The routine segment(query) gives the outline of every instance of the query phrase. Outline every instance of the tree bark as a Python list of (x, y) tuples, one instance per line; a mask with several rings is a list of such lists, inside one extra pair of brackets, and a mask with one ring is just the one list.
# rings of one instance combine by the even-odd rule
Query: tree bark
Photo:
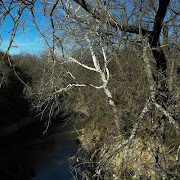
[(162, 74), (163, 78), (162, 76), (163, 79), (158, 79), (159, 75), (157, 74), (156, 81), (157, 85), (159, 80), (160, 81), (162, 82), (160, 86), (159, 85), (159, 90), (164, 91), (164, 92), (168, 91), (167, 74), (167, 60), (164, 53), (162, 49), (160, 49), (160, 45), (159, 40), (160, 34), (162, 30), (162, 24), (167, 11), (168, 6), (170, 2), (170, 0), (159, 0), (159, 7), (154, 21), (154, 25), (153, 30), (149, 39), (149, 43), (151, 48), (152, 48), (153, 55), (156, 61), (156, 64), (157, 72)]

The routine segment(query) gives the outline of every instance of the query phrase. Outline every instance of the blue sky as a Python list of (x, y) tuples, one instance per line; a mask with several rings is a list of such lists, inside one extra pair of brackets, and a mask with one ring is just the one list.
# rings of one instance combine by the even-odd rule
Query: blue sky
[[(16, 44), (18, 48), (12, 47), (11, 46), (10, 53), (11, 54), (17, 54), (25, 52), (27, 53), (34, 54), (38, 53), (44, 50), (45, 49), (44, 42), (43, 38), (41, 38), (39, 33), (36, 28), (35, 28), (33, 23), (30, 19), (30, 15), (29, 17), (26, 21), (25, 29), (26, 28), (25, 34), (20, 26), (15, 37), (15, 44)], [(13, 26), (13, 22), (11, 18), (9, 17), (7, 17), (0, 30), (0, 34), (3, 41), (0, 47), (1, 50), (6, 51), (8, 47), (10, 41), (11, 33), (9, 33)], [(36, 18), (38, 22), (38, 25), (41, 26), (46, 23), (46, 19), (41, 16), (37, 13), (36, 14)]]

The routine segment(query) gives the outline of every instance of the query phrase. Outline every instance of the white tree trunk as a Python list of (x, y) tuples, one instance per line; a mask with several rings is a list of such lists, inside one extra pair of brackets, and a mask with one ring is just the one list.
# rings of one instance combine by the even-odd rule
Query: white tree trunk
[(88, 43), (90, 50), (94, 66), (95, 66), (95, 68), (99, 73), (101, 77), (102, 83), (102, 87), (108, 99), (109, 104), (113, 111), (114, 115), (114, 119), (116, 124), (116, 127), (119, 131), (120, 127), (119, 123), (120, 121), (119, 122), (119, 117), (118, 115), (116, 106), (113, 99), (112, 94), (108, 87), (109, 75), (109, 70), (107, 66), (107, 62), (108, 63), (104, 49), (103, 47), (102, 49), (104, 60), (104, 64), (105, 70), (103, 71), (100, 66), (99, 62), (95, 54), (90, 41), (89, 40), (87, 36), (86, 35), (86, 39)]

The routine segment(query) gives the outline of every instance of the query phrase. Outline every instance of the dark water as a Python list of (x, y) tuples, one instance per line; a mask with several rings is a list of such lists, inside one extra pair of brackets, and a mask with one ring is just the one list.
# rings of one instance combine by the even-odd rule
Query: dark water
[(68, 180), (72, 179), (72, 177), (69, 166), (68, 157), (72, 156), (77, 152), (78, 146), (76, 143), (77, 134), (69, 132), (73, 130), (72, 126), (68, 126), (64, 128), (57, 126), (50, 129), (47, 136), (42, 137), (41, 130), (34, 126), (25, 129), (21, 132), (17, 134), (12, 138), (8, 138), (1, 143), (0, 148), (0, 180), (4, 180), (8, 179), (15, 180)]

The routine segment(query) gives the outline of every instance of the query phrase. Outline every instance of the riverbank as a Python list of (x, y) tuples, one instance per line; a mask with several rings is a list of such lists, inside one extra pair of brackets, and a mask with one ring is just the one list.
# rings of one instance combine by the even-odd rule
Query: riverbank
[[(81, 135), (78, 138), (81, 144), (81, 148), (74, 161), (75, 167), (82, 169), (78, 171), (82, 179), (83, 178), (87, 177), (112, 180), (116, 179), (120, 180), (125, 178), (134, 179), (139, 179), (139, 178), (155, 180), (160, 178), (169, 179), (179, 179), (178, 173), (179, 169), (179, 163), (178, 159), (180, 156), (180, 140), (178, 136), (174, 133), (169, 134), (164, 143), (161, 141), (163, 140), (156, 136), (159, 132), (158, 128), (151, 132), (149, 130), (145, 131), (139, 131), (129, 146), (126, 146), (124, 142), (126, 142), (130, 138), (130, 134), (126, 133), (120, 133), (116, 135), (112, 134), (108, 128), (102, 135), (102, 131), (101, 127), (97, 128), (98, 127), (94, 128), (92, 123), (87, 125), (87, 127), (83, 130)], [(166, 169), (166, 171), (159, 170), (159, 168)], [(173, 173), (176, 168), (177, 172)], [(167, 129), (167, 123), (166, 126)]]

